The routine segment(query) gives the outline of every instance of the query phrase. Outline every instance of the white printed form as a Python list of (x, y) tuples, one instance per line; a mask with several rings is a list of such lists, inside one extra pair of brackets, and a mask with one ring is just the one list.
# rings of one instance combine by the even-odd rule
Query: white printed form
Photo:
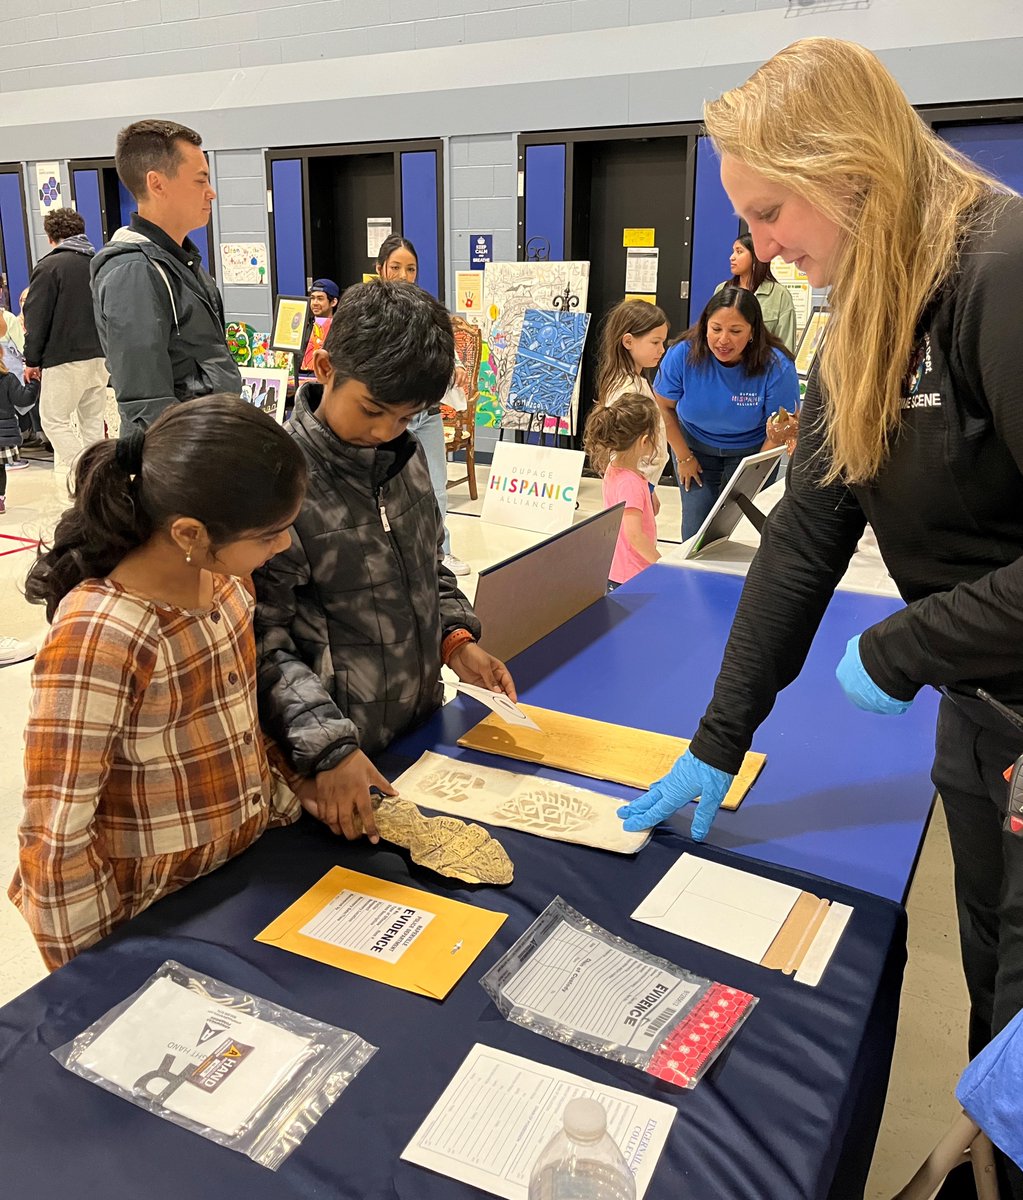
[(397, 962), (435, 917), (433, 913), (345, 889), (340, 892), (298, 931), (305, 936), (390, 963)]
[(472, 1050), (403, 1153), (402, 1158), (510, 1200), (528, 1200), (528, 1176), (541, 1149), (561, 1126), (565, 1103), (578, 1096), (596, 1099), (605, 1107), (609, 1134), (615, 1139), (635, 1177), (638, 1200), (643, 1200), (676, 1112), (672, 1106), (619, 1089), (598, 1085), (578, 1076), (478, 1044)]
[(516, 1006), (555, 1021), (575, 1031), (644, 1053), (659, 1042), (667, 1026), (680, 1014), (700, 988), (698, 983), (687, 981), (572, 926), (561, 920), (527, 961), (501, 989), (504, 996)]

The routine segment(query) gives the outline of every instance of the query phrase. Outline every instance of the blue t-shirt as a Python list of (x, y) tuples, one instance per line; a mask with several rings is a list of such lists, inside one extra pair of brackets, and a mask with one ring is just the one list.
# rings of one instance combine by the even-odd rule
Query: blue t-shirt
[(749, 375), (741, 364), (726, 368), (708, 350), (708, 360), (697, 367), (689, 366), (690, 342), (682, 341), (669, 348), (661, 363), (653, 386), (656, 392), (677, 404), (677, 414), (684, 431), (700, 442), (721, 450), (745, 449), (760, 445), (764, 440), (767, 419), (782, 405), (794, 412), (799, 403), (799, 385), (794, 363), (778, 349), (772, 349), (772, 361), (763, 375)]

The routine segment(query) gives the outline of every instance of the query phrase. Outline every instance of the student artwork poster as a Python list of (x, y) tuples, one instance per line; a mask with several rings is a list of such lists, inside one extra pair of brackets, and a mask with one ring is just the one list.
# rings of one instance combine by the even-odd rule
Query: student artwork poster
[[(527, 429), (530, 424), (531, 414), (512, 411), (508, 403), (518, 344), (526, 311), (530, 309), (556, 310), (555, 300), (567, 293), (576, 300), (570, 311), (585, 312), (588, 298), (589, 262), (564, 262), (534, 261), (488, 263), (484, 273), (485, 317), (484, 338), (489, 351), (488, 361), (493, 381), (481, 373), (481, 394), (485, 385), (494, 388), (490, 394), (481, 396), (485, 412), (490, 399), (495, 411), (494, 423), (509, 428)], [(569, 421), (546, 420), (545, 427), (548, 432), (569, 432)], [(573, 412), (578, 409), (578, 383), (573, 396)]]
[(269, 369), (246, 367), (241, 370), (242, 380), (241, 398), (266, 412), (280, 423), (283, 423), (289, 372), (285, 369)]

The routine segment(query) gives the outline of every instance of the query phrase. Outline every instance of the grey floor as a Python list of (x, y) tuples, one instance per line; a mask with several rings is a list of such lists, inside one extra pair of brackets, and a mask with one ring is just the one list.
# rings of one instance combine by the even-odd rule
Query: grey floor
[[(949, 848), (944, 820), (939, 809), (931, 822), (909, 900), (909, 961), (903, 994), (898, 1038), (885, 1116), (867, 1192), (868, 1200), (890, 1200), (956, 1116), (953, 1087), (965, 1061), (967, 1003), (957, 946)], [(14, 538), (48, 535), (63, 504), (50, 466), (34, 464), (26, 470), (9, 474), (6, 515), (0, 517), (0, 635), (41, 635), (45, 629), (42, 611), (26, 602), (20, 588), (31, 557)], [(0, 881), (6, 886), (14, 867), (23, 782), (21, 743), (28, 701), (30, 663), (0, 668), (0, 744), (5, 750), (5, 768), (0, 779)], [(451, 529), (454, 550), (474, 568), (465, 588), (472, 596), (478, 570), (534, 543), (540, 536), (481, 523), (477, 517), (483, 500), (471, 501), (465, 483), (449, 491)], [(42, 979), (45, 970), (17, 911), (0, 896), (0, 1004)], [(679, 505), (676, 491), (662, 486), (659, 531), (666, 540), (678, 539)], [(584, 514), (600, 508), (600, 481), (584, 480), (579, 503)], [(487, 472), (480, 470), (481, 487)]]

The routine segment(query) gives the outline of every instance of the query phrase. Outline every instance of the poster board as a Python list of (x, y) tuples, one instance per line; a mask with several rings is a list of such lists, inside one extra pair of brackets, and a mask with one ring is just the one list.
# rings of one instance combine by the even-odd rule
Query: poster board
[(574, 433), (574, 422), (572, 409), (590, 317), (587, 313), (566, 313), (528, 309), (525, 314), (520, 335), (509, 393), (509, 404), (514, 410), (567, 420)]
[(585, 457), (585, 452), (552, 447), (501, 441), (495, 445), (481, 515), (482, 521), (545, 533), (557, 532), (572, 525), (575, 515), (578, 493)]
[(289, 296), (279, 295), (276, 299), (275, 310), (270, 343), (272, 349), (296, 354), (301, 352), (305, 333), (305, 325), (309, 310), (309, 299), (305, 296)]
[[(480, 572), (473, 608), (482, 625), (481, 645), (503, 661), (507, 661), (606, 595), (608, 575), (624, 510), (623, 502)], [(520, 602), (524, 596), (531, 598), (527, 605)]]
[[(561, 306), (554, 301), (569, 294), (568, 311), (585, 312), (587, 308), (590, 263), (582, 261), (555, 262), (545, 261), (487, 263), (484, 273), (485, 313), (484, 340), (489, 350), (489, 372), (484, 373), (481, 380), (481, 391), (492, 389), (491, 397), (484, 396), (483, 410), (487, 411), (486, 399), (493, 399), (495, 424), (512, 429), (527, 429), (536, 420), (535, 415), (511, 409), (509, 398), (517, 348), (526, 311), (530, 309), (553, 311)], [(545, 421), (545, 432), (569, 432), (569, 422)], [(578, 412), (579, 392), (578, 380), (573, 395), (572, 415), (573, 425)]]
[(241, 398), (267, 413), (280, 423), (283, 423), (289, 373), (288, 369), (272, 369), (243, 366), (239, 368), (242, 381)]

